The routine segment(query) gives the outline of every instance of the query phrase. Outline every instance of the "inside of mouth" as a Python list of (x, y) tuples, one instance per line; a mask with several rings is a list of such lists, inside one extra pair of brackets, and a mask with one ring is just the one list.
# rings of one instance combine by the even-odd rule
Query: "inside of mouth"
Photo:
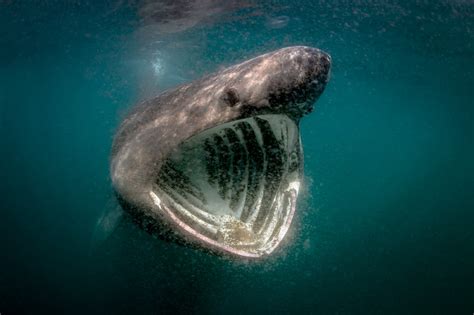
[(301, 178), (302, 154), (298, 127), (295, 122), (285, 115), (262, 115), (231, 122), (209, 129), (189, 139), (170, 155), (163, 165), (157, 178), (152, 196), (155, 202), (177, 226), (193, 237), (212, 247), (243, 256), (256, 257), (271, 253), (285, 236), (292, 218)]

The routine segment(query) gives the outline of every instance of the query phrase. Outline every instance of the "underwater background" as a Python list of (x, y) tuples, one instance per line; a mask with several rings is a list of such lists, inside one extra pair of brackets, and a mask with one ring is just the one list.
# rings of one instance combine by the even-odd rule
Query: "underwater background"
[[(255, 313), (368, 314), (473, 314), (474, 303), (474, 1), (467, 0), (399, 1), (218, 1), (214, 0), (194, 1), (24, 1), (0, 0), (0, 116), (1, 180), (0, 314), (159, 314), (172, 313), (237, 314)], [(271, 50), (291, 45), (309, 45), (330, 52), (333, 62), (331, 80), (312, 114), (302, 119), (301, 132), (305, 153), (305, 185), (287, 241), (273, 257), (259, 262), (235, 261), (153, 238), (128, 220), (111, 229), (110, 235), (97, 236), (97, 224), (102, 214), (118, 206), (109, 179), (109, 156), (114, 130), (132, 105), (171, 87)]]

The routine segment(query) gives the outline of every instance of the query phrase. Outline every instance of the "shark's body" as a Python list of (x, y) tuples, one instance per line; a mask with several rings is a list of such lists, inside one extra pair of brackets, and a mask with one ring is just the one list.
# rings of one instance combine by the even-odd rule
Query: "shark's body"
[(302, 169), (302, 155), (298, 124), (301, 117), (311, 111), (313, 104), (322, 92), (329, 78), (330, 57), (322, 51), (310, 47), (296, 46), (281, 49), (255, 58), (164, 93), (137, 106), (125, 119), (119, 128), (114, 140), (111, 161), (111, 174), (113, 185), (123, 204), (135, 214), (172, 229), (185, 239), (210, 249), (245, 257), (258, 257), (270, 254), (284, 237), (294, 213)]

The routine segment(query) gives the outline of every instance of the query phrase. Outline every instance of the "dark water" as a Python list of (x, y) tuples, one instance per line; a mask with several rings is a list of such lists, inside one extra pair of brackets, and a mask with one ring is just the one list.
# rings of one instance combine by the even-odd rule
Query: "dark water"
[[(191, 313), (452, 314), (473, 314), (474, 305), (474, 2), (470, 1), (333, 1), (203, 2), (193, 7), (190, 1), (135, 2), (131, 1), (0, 1), (0, 91), (1, 191), (0, 314), (81, 313), (134, 314)], [(287, 244), (272, 258), (260, 263), (239, 263), (155, 239), (129, 222), (122, 223), (104, 243), (90, 245), (98, 218), (108, 209), (116, 207), (108, 172), (108, 157), (114, 131), (127, 108), (136, 102), (177, 84), (270, 50), (298, 43), (328, 50), (333, 59), (332, 78), (314, 113), (302, 121), (302, 136), (305, 148), (306, 188)]]

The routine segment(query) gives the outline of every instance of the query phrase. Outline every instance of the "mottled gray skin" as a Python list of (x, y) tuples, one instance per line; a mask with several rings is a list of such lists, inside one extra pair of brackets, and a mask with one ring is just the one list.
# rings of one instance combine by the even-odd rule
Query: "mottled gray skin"
[(166, 157), (185, 140), (209, 128), (234, 120), (264, 114), (286, 114), (297, 121), (305, 114), (311, 111), (313, 104), (322, 92), (328, 80), (331, 61), (329, 55), (317, 49), (301, 46), (296, 46), (277, 50), (225, 69), (216, 73), (166, 92), (137, 106), (124, 120), (117, 131), (113, 144), (111, 160), (111, 176), (114, 188), (120, 197), (134, 208), (146, 215), (156, 216), (155, 207), (149, 195), (161, 166)]

